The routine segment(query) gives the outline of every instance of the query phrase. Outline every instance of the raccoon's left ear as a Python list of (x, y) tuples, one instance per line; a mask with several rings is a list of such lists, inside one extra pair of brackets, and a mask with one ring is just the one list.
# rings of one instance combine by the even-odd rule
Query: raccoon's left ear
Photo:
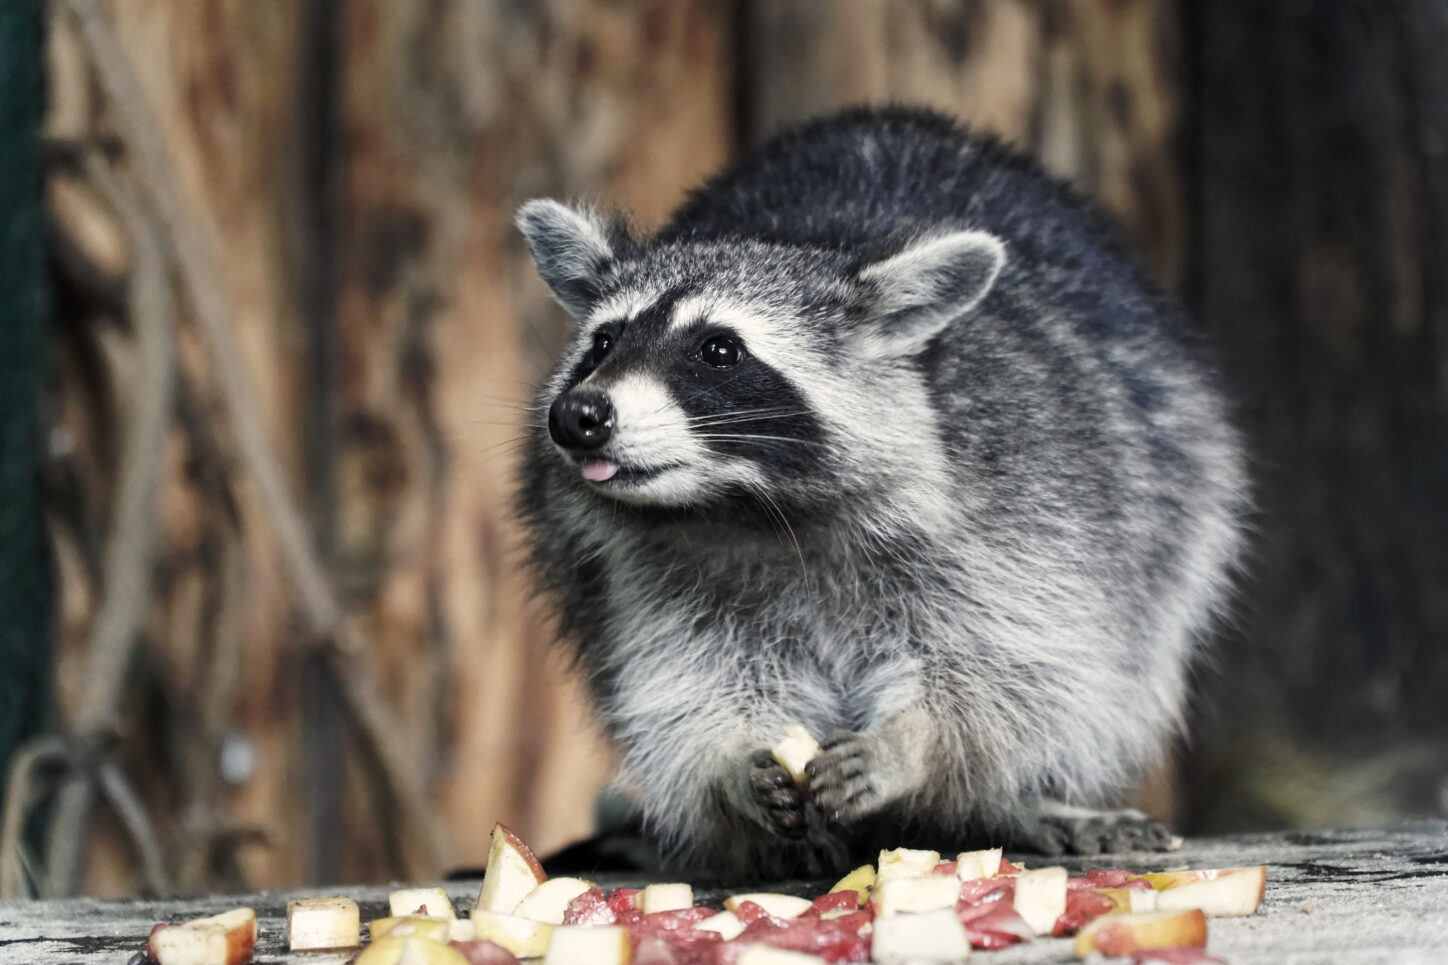
[(872, 353), (884, 356), (910, 356), (922, 350), (930, 339), (958, 317), (975, 307), (989, 292), (1006, 260), (1003, 242), (986, 232), (966, 230), (918, 241), (897, 254), (865, 266), (856, 276), (871, 292), (867, 321), (863, 334)]
[(606, 219), (592, 210), (570, 207), (555, 201), (541, 199), (527, 202), (518, 211), (515, 221), (524, 236), (540, 275), (569, 314), (579, 321), (588, 316), (600, 296), (605, 278), (624, 248), (632, 244), (622, 219)]

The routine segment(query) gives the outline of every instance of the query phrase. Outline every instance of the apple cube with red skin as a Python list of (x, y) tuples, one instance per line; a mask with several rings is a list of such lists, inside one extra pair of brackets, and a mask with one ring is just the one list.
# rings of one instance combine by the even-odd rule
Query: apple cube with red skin
[(257, 937), (256, 915), (253, 909), (243, 908), (179, 924), (154, 928), (148, 941), (148, 954), (159, 965), (240, 965), (251, 960)]
[(1186, 911), (1115, 915), (1104, 915), (1088, 923), (1075, 938), (1075, 955), (1083, 958), (1096, 950), (1107, 956), (1124, 956), (1147, 950), (1184, 946), (1203, 947), (1207, 940), (1206, 916), (1198, 908)]
[(484, 880), (480, 888), (476, 909), (504, 914), (512, 914), (524, 897), (548, 879), (535, 855), (520, 838), (503, 824), (499, 823), (494, 826)]
[(1179, 872), (1154, 873), (1141, 875), (1138, 880), (1147, 881), (1157, 892), (1157, 908), (1162, 911), (1199, 909), (1209, 917), (1225, 917), (1248, 916), (1256, 912), (1265, 894), (1266, 866), (1251, 867)]
[(569, 907), (576, 898), (596, 887), (592, 882), (577, 877), (559, 877), (544, 881), (527, 894), (517, 905), (511, 913), (517, 916), (557, 925), (563, 924)]

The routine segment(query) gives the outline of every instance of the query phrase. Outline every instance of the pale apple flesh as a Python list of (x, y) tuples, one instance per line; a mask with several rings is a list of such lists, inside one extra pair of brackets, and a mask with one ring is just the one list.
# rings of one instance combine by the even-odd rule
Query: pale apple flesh
[(694, 904), (693, 892), (691, 885), (679, 883), (648, 884), (639, 895), (639, 907), (646, 914), (692, 908)]
[(240, 965), (251, 960), (257, 937), (256, 915), (252, 908), (243, 908), (154, 930), (148, 941), (148, 953), (160, 965)]
[(385, 936), (406, 937), (418, 938), (431, 941), (446, 942), (452, 938), (452, 924), (448, 919), (422, 915), (391, 916), (369, 922), (369, 933), (373, 941)]
[(1207, 940), (1206, 917), (1199, 909), (1184, 911), (1100, 916), (1089, 923), (1077, 934), (1074, 951), (1077, 957), (1085, 957), (1095, 951), (1108, 956), (1124, 956), (1140, 951), (1181, 946), (1203, 947)]
[(1051, 867), (1042, 869), (1022, 872), (1015, 877), (1013, 908), (1037, 935), (1051, 935), (1058, 918), (1065, 912), (1068, 873), (1064, 867)]
[(811, 908), (811, 902), (806, 899), (789, 895), (774, 893), (744, 893), (729, 897), (724, 902), (725, 909), (737, 914), (740, 906), (744, 901), (752, 902), (774, 917), (785, 919), (795, 918)]
[(970, 956), (971, 946), (967, 931), (951, 908), (943, 908), (929, 912), (876, 919), (871, 941), (871, 959), (880, 965), (894, 965), (915, 962), (949, 963), (965, 961)]
[(808, 789), (809, 780), (805, 766), (822, 752), (820, 746), (804, 727), (798, 724), (791, 724), (786, 727), (786, 737), (770, 751), (774, 759), (790, 776), (799, 788)]
[(512, 911), (514, 915), (556, 925), (562, 925), (569, 904), (580, 895), (595, 887), (592, 882), (577, 877), (560, 877), (546, 880), (527, 894)]
[(1209, 917), (1233, 917), (1254, 915), (1265, 895), (1266, 866), (1255, 867), (1143, 874), (1140, 878), (1150, 883), (1158, 895), (1157, 906), (1161, 911), (1199, 909)]
[(940, 854), (936, 851), (932, 851), (900, 848), (881, 851), (877, 860), (876, 879), (877, 885), (892, 878), (904, 878), (923, 877), (932, 873), (936, 865), (940, 863)]
[(337, 949), (354, 947), (360, 944), (360, 914), (356, 901), (343, 897), (317, 897), (292, 900), (287, 905), (287, 934), (288, 948), (293, 951)]
[(503, 824), (499, 823), (493, 827), (489, 855), (476, 907), (484, 911), (512, 914), (522, 899), (548, 878), (536, 856), (520, 838)]
[(960, 881), (953, 876), (929, 875), (921, 877), (889, 879), (877, 885), (871, 895), (870, 904), (877, 916), (887, 917), (899, 914), (928, 912), (943, 908), (953, 908), (960, 895)]
[(392, 891), (389, 895), (390, 914), (395, 917), (414, 915), (420, 915), (451, 920), (456, 918), (455, 910), (447, 894), (440, 888), (412, 888)]
[(876, 872), (874, 866), (866, 864), (855, 869), (841, 879), (830, 889), (830, 893), (845, 891), (855, 891), (858, 897), (858, 904), (863, 906), (869, 897), (876, 882)]
[(628, 965), (632, 958), (633, 946), (628, 929), (620, 926), (561, 926), (554, 931), (544, 958), (544, 965)]
[(545, 953), (552, 935), (558, 926), (512, 915), (492, 912), (480, 908), (474, 910), (471, 915), (477, 940), (493, 942), (520, 958), (539, 957)]

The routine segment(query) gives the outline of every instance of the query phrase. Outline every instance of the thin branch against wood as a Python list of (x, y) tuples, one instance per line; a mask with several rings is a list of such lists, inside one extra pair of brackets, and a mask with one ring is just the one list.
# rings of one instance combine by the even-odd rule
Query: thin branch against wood
[(437, 873), (443, 851), (431, 810), (391, 714), (355, 657), (364, 648), (357, 631), (348, 621), (314, 549), (310, 535), (260, 421), (255, 397), (240, 362), (242, 355), (233, 337), (236, 322), (225, 300), (210, 250), (177, 186), (178, 180), (137, 80), (107, 16), (95, 0), (64, 0), (63, 6), (76, 23), (157, 220), (164, 228), (162, 235), (181, 282), (194, 307), (200, 330), (217, 374), (223, 404), (236, 435), (242, 459), (254, 483), (296, 591), (297, 600), (313, 634), (328, 647), (328, 663), (340, 682), (351, 720), (381, 774), (381, 781), (399, 811), (401, 832), (412, 841), (401, 853), (415, 857), (408, 870), (414, 873)]
[[(69, 730), (73, 747), (91, 747), (115, 728), (140, 630), (148, 608), (151, 571), (158, 533), (156, 496), (173, 395), (175, 360), (171, 296), (161, 246), (131, 187), (112, 171), (107, 162), (93, 155), (84, 160), (87, 179), (131, 234), (132, 268), (128, 293), (128, 306), (140, 362), (135, 397), (118, 468), (115, 522), (103, 563), (103, 594), (88, 638), (81, 694)], [(73, 760), (71, 771), (61, 785), (47, 851), (47, 894), (72, 894), (78, 883), (86, 847), (97, 777), (86, 763)], [(140, 838), (134, 842), (147, 866), (161, 864), (160, 856), (147, 853), (154, 841)]]
[(64, 738), (52, 735), (35, 739), (16, 753), (7, 780), (3, 816), (0, 820), (0, 900), (13, 900), (34, 895), (27, 880), (23, 841), (25, 818), (29, 811), (35, 788), (37, 769), (48, 764), (65, 764), (68, 752)]

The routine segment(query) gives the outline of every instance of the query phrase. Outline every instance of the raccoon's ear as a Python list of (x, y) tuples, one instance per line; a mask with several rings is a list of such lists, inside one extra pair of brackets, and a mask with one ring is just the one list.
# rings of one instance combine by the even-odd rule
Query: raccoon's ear
[(527, 202), (518, 211), (515, 222), (525, 238), (539, 274), (568, 313), (580, 321), (587, 316), (600, 296), (604, 281), (624, 246), (632, 245), (621, 219), (605, 219), (589, 209), (573, 208), (552, 200), (540, 199)]
[(998, 238), (986, 232), (966, 230), (918, 241), (891, 257), (866, 265), (856, 276), (869, 290), (868, 320), (862, 332), (872, 352), (884, 356), (910, 356), (922, 350), (930, 339), (954, 320), (977, 305), (991, 289), (1005, 261), (1005, 247)]

